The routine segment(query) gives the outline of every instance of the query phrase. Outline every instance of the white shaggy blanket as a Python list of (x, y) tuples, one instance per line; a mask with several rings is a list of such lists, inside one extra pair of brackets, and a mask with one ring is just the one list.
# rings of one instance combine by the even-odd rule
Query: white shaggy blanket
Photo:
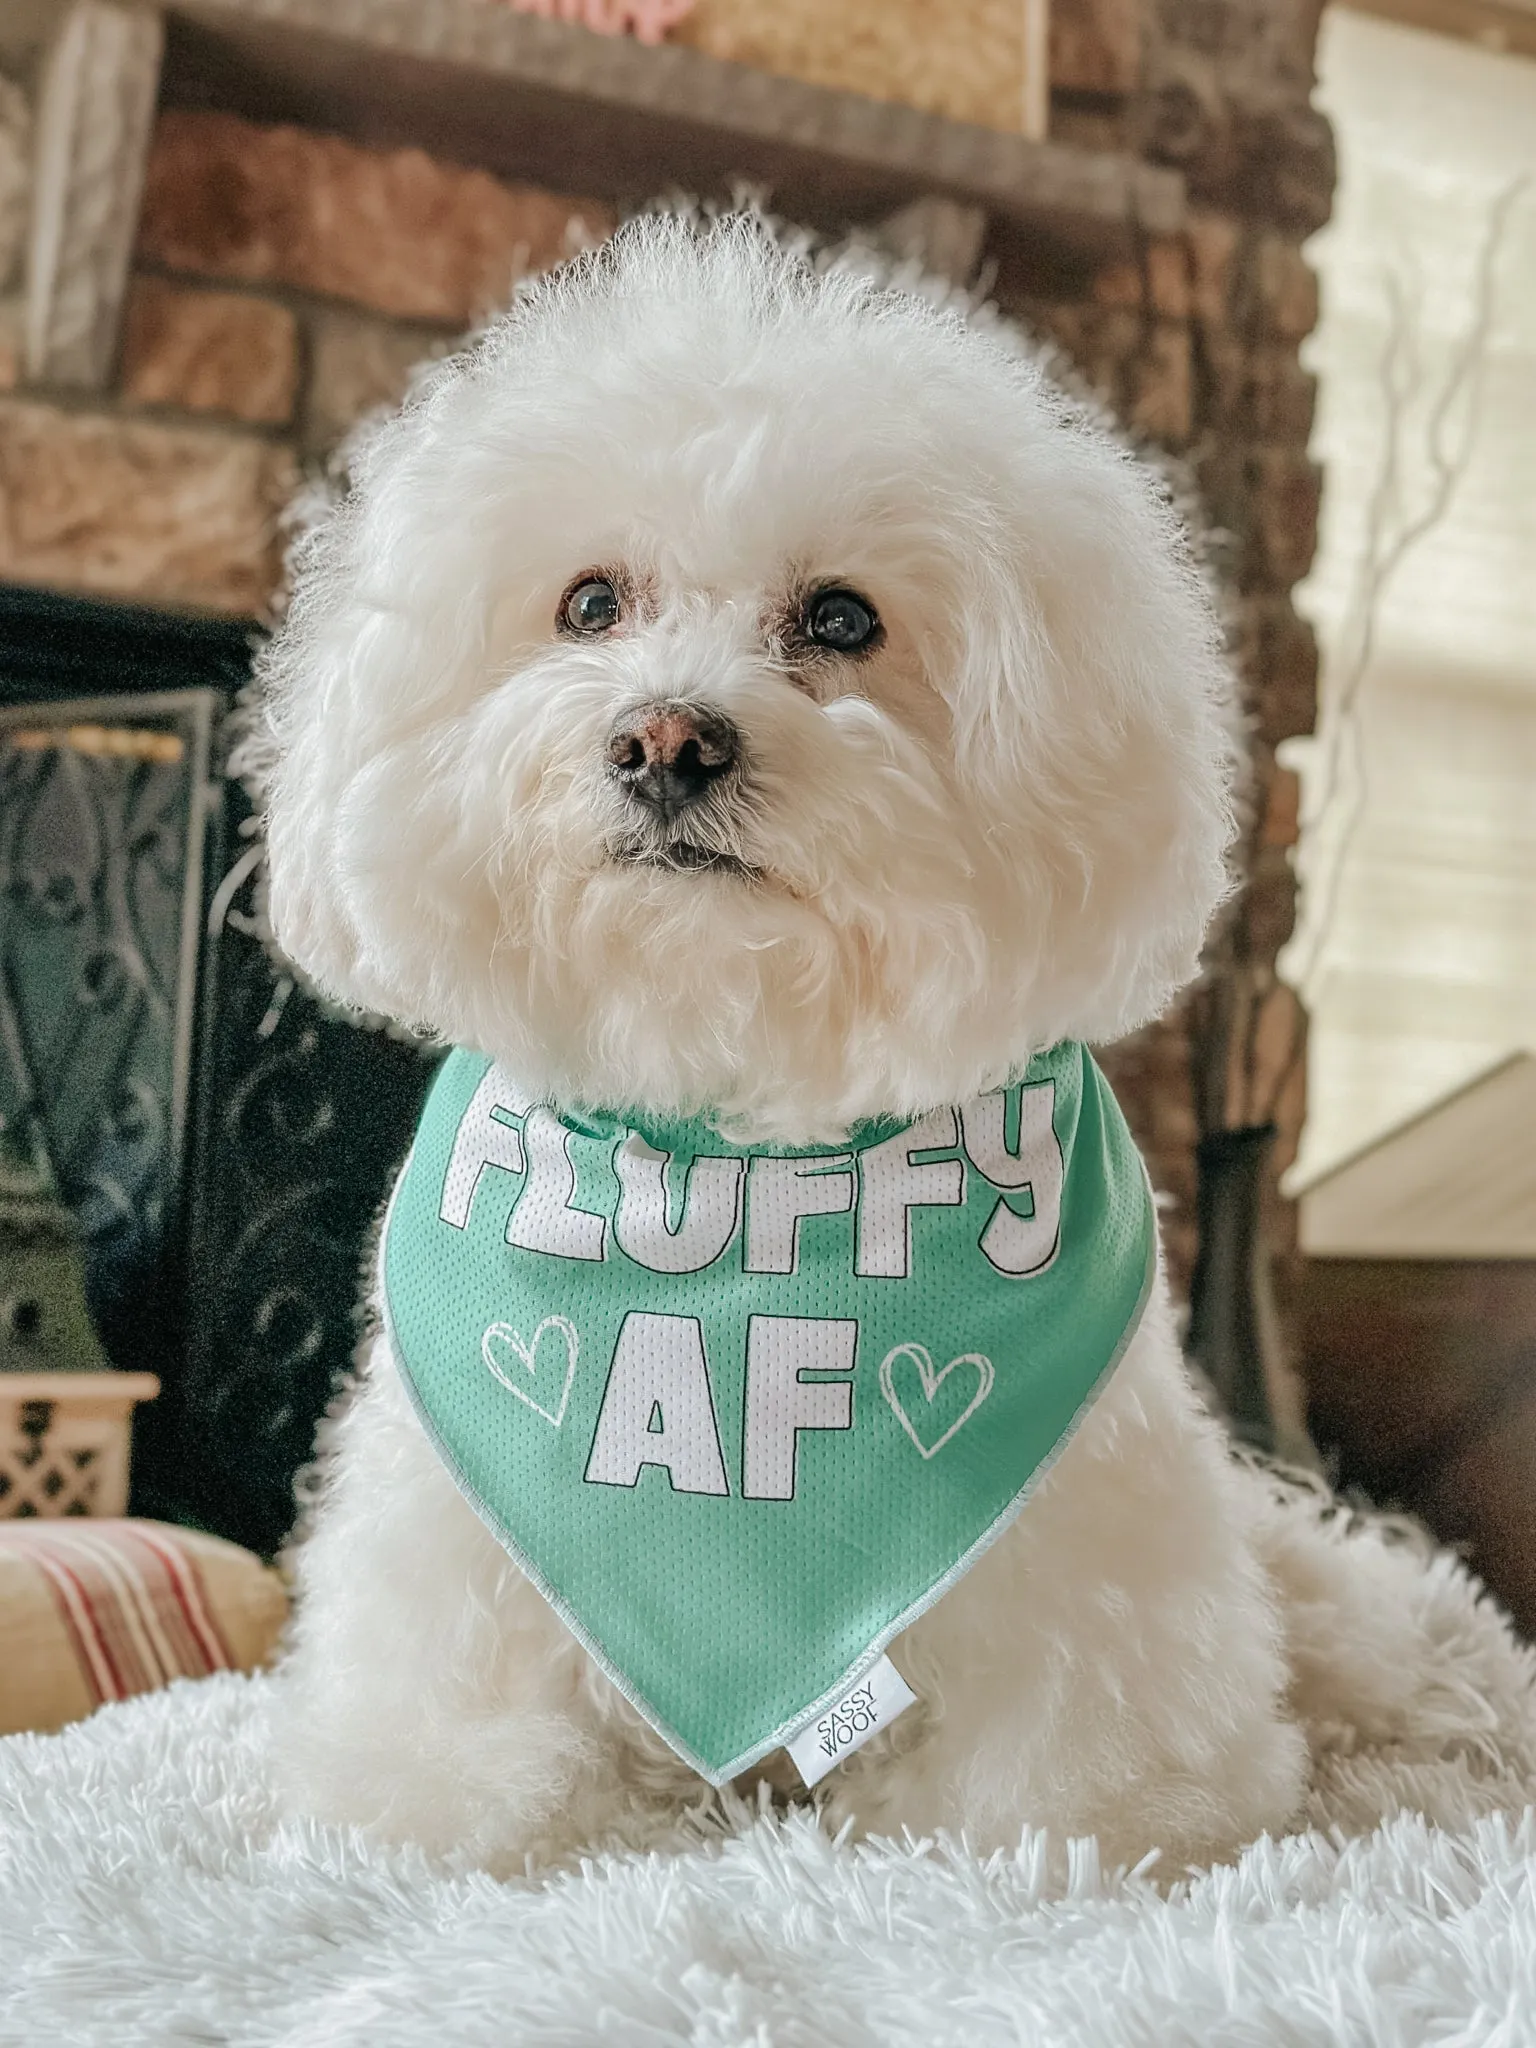
[(509, 2048), (509, 2044), (795, 2048), (1023, 2044), (1057, 2048), (1370, 2043), (1386, 2048), (1511, 2048), (1536, 2041), (1536, 1761), (1531, 1661), (1455, 1565), (1371, 1540), (1365, 1573), (1420, 1646), (1415, 1665), (1396, 1674), (1397, 1725), (1368, 1731), (1311, 1719), (1319, 1759), (1309, 1832), (1252, 1847), (1237, 1865), (1171, 1884), (1100, 1871), (1092, 1844), (1076, 1844), (1063, 1871), (1033, 1835), (1012, 1855), (980, 1861), (957, 1844), (834, 1843), (804, 1813), (786, 1820), (716, 1803), (663, 1847), (505, 1885), (275, 1815), (265, 1768), (266, 1681), (222, 1677), (111, 1708), (61, 1735), (0, 1742), (0, 2045), (33, 2048)]

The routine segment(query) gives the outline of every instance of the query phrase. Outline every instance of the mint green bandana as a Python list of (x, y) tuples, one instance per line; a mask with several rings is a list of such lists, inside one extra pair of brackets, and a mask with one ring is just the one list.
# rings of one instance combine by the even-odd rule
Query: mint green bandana
[(866, 1672), (886, 1645), (950, 1587), (1012, 1519), (1118, 1361), (1138, 1322), (1155, 1263), (1153, 1206), (1141, 1161), (1108, 1086), (1082, 1046), (1068, 1042), (1033, 1060), (1022, 1082), (913, 1122), (862, 1125), (846, 1143), (816, 1150), (733, 1145), (703, 1120), (655, 1120), (538, 1106), (485, 1057), (456, 1050), (438, 1074), (391, 1205), (382, 1254), (387, 1318), (397, 1360), (429, 1432), (467, 1499), (601, 1666), (682, 1758), (720, 1784), (782, 1744)]

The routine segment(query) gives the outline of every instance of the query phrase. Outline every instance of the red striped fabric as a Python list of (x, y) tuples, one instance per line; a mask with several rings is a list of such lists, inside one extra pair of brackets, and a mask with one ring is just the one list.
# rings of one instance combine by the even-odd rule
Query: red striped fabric
[(45, 1574), (82, 1673), (97, 1705), (153, 1689), (181, 1676), (199, 1677), (234, 1667), (234, 1659), (206, 1597), (196, 1562), (167, 1531), (125, 1519), (0, 1522), (0, 1546), (20, 1551)]

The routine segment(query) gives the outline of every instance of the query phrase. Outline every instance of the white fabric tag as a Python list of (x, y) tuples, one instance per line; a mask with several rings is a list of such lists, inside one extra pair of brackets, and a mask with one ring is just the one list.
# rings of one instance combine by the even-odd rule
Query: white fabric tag
[(800, 1730), (785, 1746), (808, 1789), (813, 1786), (834, 1766), (859, 1748), (915, 1701), (916, 1697), (889, 1659), (884, 1654), (862, 1679)]

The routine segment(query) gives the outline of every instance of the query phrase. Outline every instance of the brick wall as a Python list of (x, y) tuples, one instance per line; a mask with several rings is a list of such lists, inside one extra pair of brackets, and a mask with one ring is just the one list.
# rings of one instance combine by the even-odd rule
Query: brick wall
[[(997, 289), (1004, 306), (1052, 337), (1135, 428), (1188, 463), (1218, 529), (1252, 734), (1255, 785), (1243, 857), (1247, 885), (1221, 946), (1223, 1004), (1205, 999), (1108, 1058), (1160, 1185), (1175, 1199), (1168, 1218), (1175, 1269), (1186, 1272), (1192, 1248), (1193, 1145), (1202, 1120), (1281, 1122), (1281, 1165), (1292, 1154), (1302, 1111), (1301, 1018), (1273, 969), (1293, 916), (1294, 779), (1274, 762), (1279, 742), (1312, 726), (1316, 651), (1289, 598), (1313, 551), (1319, 483), (1305, 453), (1314, 397), (1297, 352), (1316, 315), (1316, 289), (1298, 245), (1326, 217), (1333, 175), (1328, 130), (1309, 107), (1315, 0), (1056, 0), (1052, 34), (1052, 134), (1061, 140), (1130, 151), (1184, 171), (1194, 207), (1187, 231), (1092, 271), (1044, 273), (1027, 247), (999, 244)], [(259, 610), (278, 577), (277, 514), (308, 463), (321, 459), (362, 411), (399, 395), (411, 365), (446, 347), (521, 274), (612, 226), (602, 204), (506, 184), (410, 150), (378, 152), (305, 131), (256, 127), (226, 115), (164, 111), (154, 134), (114, 387), (105, 401), (20, 389), (16, 352), (1, 345), (0, 577), (237, 614)], [(1289, 1212), (1276, 1205), (1276, 1231), (1289, 1246)]]
[[(1275, 972), (1275, 957), (1293, 928), (1297, 778), (1275, 762), (1280, 742), (1313, 728), (1317, 647), (1290, 598), (1314, 551), (1321, 479), (1306, 455), (1315, 393), (1298, 353), (1317, 316), (1317, 289), (1300, 244), (1328, 218), (1334, 177), (1331, 134), (1310, 103), (1319, 0), (1056, 0), (1053, 40), (1053, 135), (1133, 151), (1184, 172), (1192, 206), (1187, 232), (1175, 239), (1147, 239), (1134, 260), (1044, 288), (1016, 262), (998, 280), (1003, 303), (1054, 339), (1130, 424), (1187, 464), (1212, 527), (1242, 684), (1253, 768), (1240, 868), (1247, 882), (1216, 949), (1217, 986), (1106, 1060), (1162, 1187), (1175, 1198), (1167, 1223), (1176, 1268), (1186, 1270), (1193, 1253), (1194, 1142), (1203, 1125), (1277, 1122), (1276, 1175), (1293, 1159), (1304, 1109), (1304, 1017)], [(1293, 1213), (1270, 1189), (1270, 1225), (1282, 1256), (1294, 1251)]]
[(515, 278), (612, 229), (606, 209), (436, 162), (415, 149), (381, 153), (294, 129), (258, 127), (222, 114), (163, 112), (151, 148), (113, 397), (82, 406), (42, 391), (0, 400), (0, 577), (243, 615), (263, 610), (279, 576), (278, 516), (309, 462), (322, 459), (363, 412), (400, 396), (411, 366), (441, 351), (505, 298)]

